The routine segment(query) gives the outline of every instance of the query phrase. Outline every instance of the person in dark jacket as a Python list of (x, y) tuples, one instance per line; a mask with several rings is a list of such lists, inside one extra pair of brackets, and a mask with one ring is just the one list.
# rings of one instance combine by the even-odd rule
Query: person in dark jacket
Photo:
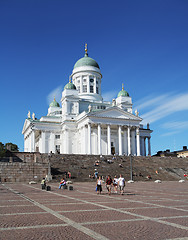
[(111, 177), (109, 174), (106, 180), (106, 187), (108, 191), (109, 196), (111, 194), (111, 190), (113, 182)]

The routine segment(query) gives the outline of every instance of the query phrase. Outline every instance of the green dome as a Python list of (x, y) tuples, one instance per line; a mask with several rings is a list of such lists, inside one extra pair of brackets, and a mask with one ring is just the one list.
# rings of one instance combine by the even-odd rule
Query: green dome
[(122, 84), (122, 90), (118, 93), (118, 97), (122, 96), (125, 97), (129, 97), (129, 96), (128, 92), (124, 90), (124, 84)]
[(86, 66), (92, 66), (100, 69), (100, 68), (97, 62), (93, 59), (87, 56), (89, 55), (86, 53), (85, 56), (77, 61), (74, 66), (74, 69), (79, 67)]
[(55, 100), (55, 97), (54, 99), (50, 104), (49, 106), (52, 107), (60, 107), (59, 103)]
[(76, 86), (71, 82), (70, 82), (66, 84), (64, 88), (65, 89), (72, 89), (76, 90)]
[(118, 93), (118, 97), (122, 96), (127, 97), (129, 97), (129, 95), (127, 91), (123, 90), (122, 90)]

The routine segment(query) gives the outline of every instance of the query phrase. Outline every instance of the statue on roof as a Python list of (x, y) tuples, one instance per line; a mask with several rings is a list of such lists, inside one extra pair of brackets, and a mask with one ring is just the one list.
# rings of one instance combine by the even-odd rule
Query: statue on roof
[(116, 106), (116, 100), (114, 98), (112, 101), (112, 106)]
[(138, 109), (135, 110), (135, 115), (138, 116), (139, 114), (140, 113), (136, 110)]
[(29, 119), (30, 117), (31, 119), (31, 114), (29, 110), (27, 115)]
[(35, 119), (35, 113), (33, 111), (32, 118), (34, 121)]

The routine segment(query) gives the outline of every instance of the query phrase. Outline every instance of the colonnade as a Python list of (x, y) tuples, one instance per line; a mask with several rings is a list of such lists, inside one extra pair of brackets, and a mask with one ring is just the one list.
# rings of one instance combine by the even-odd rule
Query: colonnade
[[(140, 128), (138, 127), (126, 126), (118, 125), (118, 148), (119, 155), (123, 155), (123, 137), (124, 139), (124, 145), (126, 145), (127, 151), (126, 155), (134, 154), (132, 153), (134, 152), (137, 156), (141, 156), (141, 139), (144, 139), (144, 151), (142, 148), (142, 155), (147, 155), (146, 154), (145, 145), (147, 144), (145, 143), (146, 137), (145, 137), (140, 136)], [(102, 136), (101, 131), (102, 127), (107, 129), (107, 155), (111, 155), (111, 137), (112, 137), (111, 133), (111, 129), (112, 125), (108, 124), (107, 126), (105, 125), (98, 124), (97, 127), (97, 152), (100, 156), (102, 153), (102, 147), (101, 142)], [(88, 146), (87, 150), (87, 154), (92, 154), (91, 141), (91, 123), (88, 123), (87, 126), (88, 130), (87, 145)], [(148, 139), (148, 154), (151, 155), (150, 137), (147, 137)], [(136, 135), (135, 139), (134, 140), (135, 133)], [(131, 136), (132, 133), (132, 138)]]
[[(151, 151), (150, 136), (144, 136), (138, 126), (137, 127), (125, 125), (97, 124), (97, 129), (95, 132), (95, 144), (93, 144), (92, 135), (93, 126), (96, 130), (96, 125), (95, 126), (90, 123), (89, 123), (83, 127), (83, 134), (80, 140), (85, 142), (82, 142), (82, 149), (79, 150), (77, 142), (74, 143), (74, 147), (70, 148), (69, 144), (73, 144), (72, 141), (73, 140), (70, 134), (68, 129), (65, 129), (64, 134), (60, 136), (62, 137), (59, 143), (55, 140), (55, 133), (50, 131), (42, 131), (36, 144), (36, 134), (34, 130), (29, 133), (25, 138), (24, 151), (31, 152), (36, 152), (36, 146), (38, 146), (39, 151), (42, 153), (48, 153), (49, 151), (56, 152), (56, 148), (55, 144), (59, 144), (61, 149), (60, 152), (70, 154), (68, 153), (79, 154), (79, 153), (86, 154), (94, 154), (105, 155), (103, 154), (111, 155), (112, 147), (111, 143), (115, 140), (116, 146), (116, 152), (120, 155), (128, 155), (132, 154), (134, 155), (141, 156), (151, 155)], [(146, 144), (148, 149), (146, 155)], [(103, 142), (105, 138), (105, 143)], [(116, 132), (115, 134), (114, 128)], [(104, 137), (104, 133), (106, 134)], [(145, 141), (148, 140), (148, 142)]]

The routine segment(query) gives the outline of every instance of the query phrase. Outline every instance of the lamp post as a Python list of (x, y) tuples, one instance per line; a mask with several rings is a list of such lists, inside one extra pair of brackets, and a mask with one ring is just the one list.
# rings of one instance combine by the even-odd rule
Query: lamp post
[(132, 155), (131, 154), (129, 155), (130, 159), (130, 175), (132, 182), (133, 180), (133, 175), (132, 162)]

